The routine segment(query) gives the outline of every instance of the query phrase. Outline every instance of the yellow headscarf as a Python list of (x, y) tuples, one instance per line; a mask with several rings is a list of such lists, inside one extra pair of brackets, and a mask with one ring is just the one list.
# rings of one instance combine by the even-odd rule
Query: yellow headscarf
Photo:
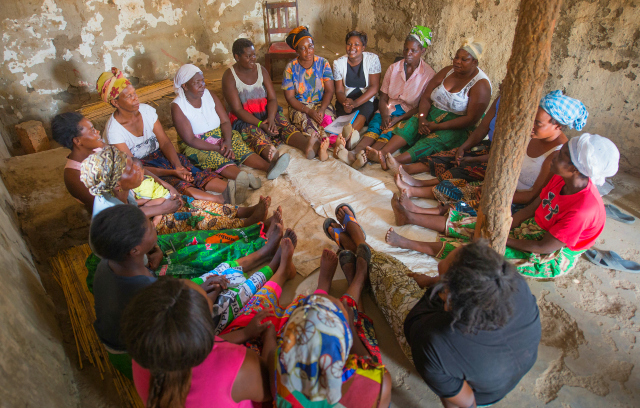
[(113, 194), (115, 188), (121, 178), (127, 162), (127, 155), (116, 148), (116, 147), (108, 145), (103, 149), (87, 157), (81, 164), (81, 170), (80, 178), (83, 183), (89, 190), (92, 195), (97, 196), (101, 196), (106, 193)]
[(475, 41), (473, 37), (470, 37), (465, 40), (460, 48), (468, 52), (474, 59), (479, 60), (483, 54), (485, 46), (484, 42), (480, 41)]
[(110, 104), (110, 101), (118, 97), (122, 91), (129, 85), (131, 85), (130, 81), (124, 77), (124, 75), (121, 71), (114, 67), (113, 66), (110, 72), (103, 72), (97, 80), (96, 88), (99, 93), (101, 98), (105, 103)]

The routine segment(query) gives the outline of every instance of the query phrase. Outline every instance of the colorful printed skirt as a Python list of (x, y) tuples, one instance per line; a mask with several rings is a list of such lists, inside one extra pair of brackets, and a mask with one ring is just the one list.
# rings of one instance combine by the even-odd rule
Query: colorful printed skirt
[[(186, 194), (188, 188), (194, 187), (198, 189), (204, 190), (207, 185), (213, 180), (221, 177), (214, 173), (208, 170), (203, 170), (199, 169), (192, 164), (186, 156), (178, 153), (178, 157), (182, 166), (190, 172), (194, 178), (194, 182), (188, 182), (174, 176), (164, 176), (159, 177), (174, 187), (182, 194)], [(162, 151), (159, 149), (154, 152), (141, 159), (144, 166), (159, 168), (169, 170), (175, 169), (171, 163), (164, 155)]]
[[(179, 142), (179, 146), (182, 152), (200, 168), (213, 170), (218, 174), (227, 167), (231, 165), (238, 165), (243, 163), (253, 152), (244, 142), (241, 135), (236, 131), (232, 131), (232, 149), (235, 156), (235, 160), (228, 159), (216, 151), (205, 151), (194, 148), (188, 145), (181, 140)], [(223, 142), (221, 128), (219, 127), (203, 134), (195, 135), (196, 137), (214, 145), (219, 145)]]
[[(550, 254), (539, 254), (521, 251), (507, 247), (505, 253), (505, 258), (513, 263), (521, 274), (536, 278), (554, 278), (563, 274), (570, 270), (584, 251), (574, 251), (564, 247)], [(439, 236), (440, 240), (444, 242), (444, 246), (436, 256), (436, 258), (443, 259), (456, 248), (469, 242), (474, 234), (476, 223), (476, 217), (450, 210), (446, 223), (445, 236)], [(530, 218), (517, 227), (510, 231), (509, 237), (514, 239), (541, 240), (547, 232), (535, 223), (535, 218)]]
[[(409, 153), (411, 157), (411, 161), (415, 162), (425, 157), (433, 155), (438, 152), (447, 151), (458, 147), (464, 143), (473, 129), (473, 126), (462, 129), (458, 129), (438, 130), (427, 135), (423, 135), (419, 133), (419, 124), (418, 115), (415, 115), (411, 118), (402, 122), (394, 129), (393, 133), (403, 138), (408, 144), (401, 150)], [(442, 123), (462, 116), (432, 106), (427, 116), (427, 121), (437, 123)]]
[[(330, 135), (325, 132), (324, 127), (319, 124), (305, 113), (298, 111), (290, 106), (289, 107), (288, 111), (290, 122), (301, 132), (307, 136), (313, 134), (317, 134), (320, 139), (322, 140)], [(336, 117), (336, 112), (334, 106), (330, 104), (324, 112), (325, 118), (322, 123), (326, 123), (328, 116), (333, 121)], [(300, 102), (311, 109), (317, 109), (321, 106), (321, 102), (315, 104)]]
[[(361, 137), (368, 137), (381, 142), (385, 143), (389, 141), (393, 135), (393, 132), (398, 126), (401, 122), (397, 123), (390, 128), (386, 129), (381, 129), (382, 123), (382, 118), (380, 113), (376, 112), (373, 116), (368, 125), (367, 131)], [(394, 110), (390, 116), (393, 117), (398, 117), (403, 115), (406, 113), (400, 104), (396, 104)]]
[[(430, 156), (423, 157), (417, 161), (426, 164), (431, 175), (438, 178), (441, 181), (448, 179), (460, 179), (472, 182), (484, 180), (487, 166), (487, 162), (475, 163), (459, 166), (456, 165), (455, 158), (458, 148), (436, 153)], [(464, 151), (464, 157), (477, 157), (489, 154), (490, 142), (485, 140), (470, 150)]]
[[(283, 112), (281, 107), (278, 107), (278, 111), (275, 117), (275, 122), (278, 132), (277, 136), (271, 137), (263, 130), (252, 124), (247, 123), (239, 119), (235, 120), (232, 125), (233, 129), (241, 133), (243, 139), (248, 146), (257, 154), (261, 154), (265, 148), (272, 146), (276, 147), (282, 143), (288, 143), (289, 138), (299, 130), (288, 121)], [(266, 113), (259, 117), (255, 115), (260, 120), (266, 120)]]
[(244, 221), (237, 218), (237, 207), (232, 205), (215, 203), (210, 201), (199, 200), (186, 196), (182, 196), (184, 204), (174, 213), (162, 215), (160, 222), (156, 226), (156, 232), (160, 235), (199, 230), (218, 230), (234, 228), (242, 228), (244, 225)]

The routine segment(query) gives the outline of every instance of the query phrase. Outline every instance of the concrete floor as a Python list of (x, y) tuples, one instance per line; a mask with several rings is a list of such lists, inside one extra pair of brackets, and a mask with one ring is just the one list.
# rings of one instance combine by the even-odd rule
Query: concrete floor
[[(542, 316), (543, 336), (536, 364), (515, 389), (495, 407), (556, 407), (560, 408), (635, 407), (640, 396), (640, 373), (633, 367), (640, 362), (640, 356), (635, 345), (640, 326), (635, 315), (640, 299), (640, 276), (601, 268), (582, 259), (569, 274), (555, 280), (529, 282), (533, 293), (537, 296)], [(51, 277), (46, 260), (60, 250), (86, 242), (89, 218), (83, 208), (67, 194), (61, 177), (67, 150), (59, 148), (40, 153), (12, 158), (0, 164), (0, 173), (14, 200), (23, 231), (33, 251), (45, 288), (54, 301), (65, 337), (67, 353), (72, 365), (77, 368), (78, 361), (64, 301), (60, 289)], [(392, 407), (437, 407), (441, 405), (403, 355), (387, 323), (370, 296), (365, 295), (366, 311), (374, 320), (384, 360), (393, 377)], [(625, 258), (640, 262), (640, 221), (630, 226), (608, 219), (605, 230), (595, 246), (600, 249), (614, 250)], [(119, 406), (120, 402), (109, 379), (101, 380), (95, 367), (86, 367), (75, 374), (84, 406), (101, 407)], [(613, 179), (615, 188), (604, 200), (640, 218), (640, 179), (621, 173)], [(305, 224), (316, 216), (299, 196), (278, 203), (295, 219), (296, 228), (308, 228)], [(282, 301), (287, 302), (296, 294), (316, 287), (317, 275), (316, 271), (306, 278), (298, 277), (286, 285)], [(340, 295), (346, 287), (344, 276), (338, 271), (332, 291)], [(171, 102), (167, 97), (160, 104)]]

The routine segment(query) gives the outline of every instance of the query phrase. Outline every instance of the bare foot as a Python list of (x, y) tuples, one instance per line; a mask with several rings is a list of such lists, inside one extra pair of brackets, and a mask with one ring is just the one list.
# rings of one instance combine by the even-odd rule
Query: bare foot
[(338, 211), (336, 215), (338, 219), (338, 223), (339, 221), (343, 226), (344, 224), (344, 220), (345, 214), (347, 214), (353, 217), (354, 215), (352, 211), (347, 206), (343, 206), (338, 209)]
[(258, 204), (254, 206), (254, 210), (250, 216), (244, 220), (244, 225), (245, 227), (265, 221), (267, 216), (268, 207), (265, 203), (265, 201), (260, 200)]
[(318, 283), (318, 288), (326, 291), (327, 292), (329, 291), (338, 263), (338, 258), (336, 254), (332, 251), (328, 249), (324, 249), (321, 258), (320, 270), (319, 274)]
[(385, 155), (381, 152), (383, 151), (378, 151), (378, 156), (381, 166), (382, 169), (386, 171), (388, 168), (386, 161)]
[(280, 267), (283, 267), (283, 262), (286, 271), (286, 275), (288, 280), (294, 278), (297, 272), (292, 260), (293, 255), (295, 249), (292, 242), (289, 238), (283, 238), (280, 243), (281, 252)]
[(297, 246), (297, 234), (291, 228), (287, 228), (284, 234), (284, 238), (288, 238), (290, 239), (292, 243), (294, 248), (298, 247)]
[(318, 153), (318, 159), (323, 162), (327, 160), (329, 156), (327, 151), (329, 147), (330, 143), (330, 142), (329, 138), (326, 138), (322, 140)]
[(368, 160), (374, 162), (379, 163), (380, 161), (380, 156), (379, 151), (368, 146), (365, 149), (366, 155)]
[(395, 193), (391, 200), (391, 203), (395, 218), (396, 222), (396, 225), (400, 226), (408, 224), (408, 218), (406, 214), (406, 210), (399, 204), (397, 196)]
[(364, 150), (362, 150), (355, 153), (355, 161), (353, 162), (351, 166), (355, 169), (359, 169), (363, 167), (368, 161), (367, 156)]
[(259, 199), (259, 201), (264, 203), (268, 210), (269, 206), (270, 208), (271, 201), (271, 197), (269, 196), (260, 196)]
[(394, 175), (399, 174), (400, 174), (400, 169), (401, 165), (400, 164), (391, 154), (392, 153), (387, 153), (385, 157), (388, 168), (391, 170)]
[(265, 221), (265, 226), (268, 230), (270, 228), (272, 224), (277, 223), (284, 224), (283, 219), (282, 212), (282, 208), (279, 206), (273, 213), (274, 214)]
[(346, 143), (345, 140), (342, 135), (338, 135), (338, 137), (334, 145), (333, 156), (336, 159), (340, 160), (340, 159), (337, 154), (340, 149), (340, 146), (345, 147)]
[(411, 200), (407, 194), (407, 190), (401, 190), (398, 202), (399, 200), (399, 205), (405, 208), (407, 211), (416, 213), (417, 211), (418, 213), (421, 208), (414, 204)]
[(265, 150), (267, 151), (263, 151), (261, 156), (268, 162), (270, 162), (277, 159), (279, 155), (276, 147), (272, 145), (269, 145)]
[(408, 239), (401, 236), (394, 231), (391, 227), (387, 232), (385, 238), (385, 242), (392, 246), (408, 249), (407, 244), (409, 240)]
[(318, 135), (311, 135), (309, 138), (307, 145), (304, 152), (307, 159), (311, 160), (312, 159), (316, 156), (315, 145), (319, 140), (317, 136)]
[(412, 197), (411, 190), (411, 186), (405, 182), (402, 175), (398, 174), (394, 176), (394, 180), (396, 185), (398, 188), (399, 192), (405, 191), (408, 197)]
[(280, 243), (283, 236), (284, 227), (279, 223), (273, 223), (266, 233), (267, 241), (262, 249), (268, 254), (274, 256), (279, 247)]
[(403, 181), (409, 185), (416, 187), (420, 186), (419, 182), (410, 174), (406, 171), (402, 165), (399, 165), (399, 173), (402, 177)]

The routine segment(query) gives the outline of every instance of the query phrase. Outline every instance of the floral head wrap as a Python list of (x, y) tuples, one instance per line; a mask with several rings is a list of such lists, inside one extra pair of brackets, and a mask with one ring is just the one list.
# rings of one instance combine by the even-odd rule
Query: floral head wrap
[(313, 38), (309, 31), (307, 27), (303, 26), (299, 26), (288, 33), (285, 41), (292, 49), (297, 50), (297, 46), (299, 45), (300, 41), (306, 38)]
[(561, 90), (556, 90), (549, 93), (542, 98), (539, 105), (545, 111), (560, 124), (568, 126), (570, 128), (574, 128), (579, 131), (586, 125), (588, 113), (584, 104), (580, 101), (569, 97), (563, 94)]
[(463, 43), (460, 48), (468, 52), (474, 59), (479, 60), (483, 54), (485, 46), (484, 42), (480, 41), (475, 41), (473, 37), (465, 39)]
[(571, 159), (573, 164), (580, 173), (590, 178), (597, 185), (603, 185), (606, 177), (611, 177), (617, 173), (620, 155), (619, 151), (614, 143), (608, 139), (596, 134), (585, 133), (580, 136), (571, 138), (568, 143)]
[(123, 73), (113, 66), (110, 72), (103, 72), (97, 80), (96, 88), (100, 95), (100, 97), (105, 103), (110, 104), (110, 101), (118, 97), (122, 91), (131, 84), (129, 80), (125, 78)]
[(425, 48), (431, 45), (432, 37), (432, 31), (428, 27), (416, 25), (411, 30), (409, 36), (413, 37), (420, 43), (423, 48)]
[(342, 383), (343, 369), (353, 342), (353, 336), (343, 312), (326, 296), (312, 295), (302, 301), (292, 314), (285, 327), (282, 343), (277, 352), (277, 375), (279, 383), (277, 400), (286, 400), (287, 395), (296, 392), (303, 394), (310, 401), (326, 401), (330, 404), (336, 404), (342, 397)]
[(112, 194), (121, 177), (126, 165), (127, 159), (127, 155), (113, 146), (110, 145), (97, 152), (90, 155), (81, 163), (80, 178), (83, 183), (89, 190), (92, 195), (97, 196), (101, 196), (105, 194)]

